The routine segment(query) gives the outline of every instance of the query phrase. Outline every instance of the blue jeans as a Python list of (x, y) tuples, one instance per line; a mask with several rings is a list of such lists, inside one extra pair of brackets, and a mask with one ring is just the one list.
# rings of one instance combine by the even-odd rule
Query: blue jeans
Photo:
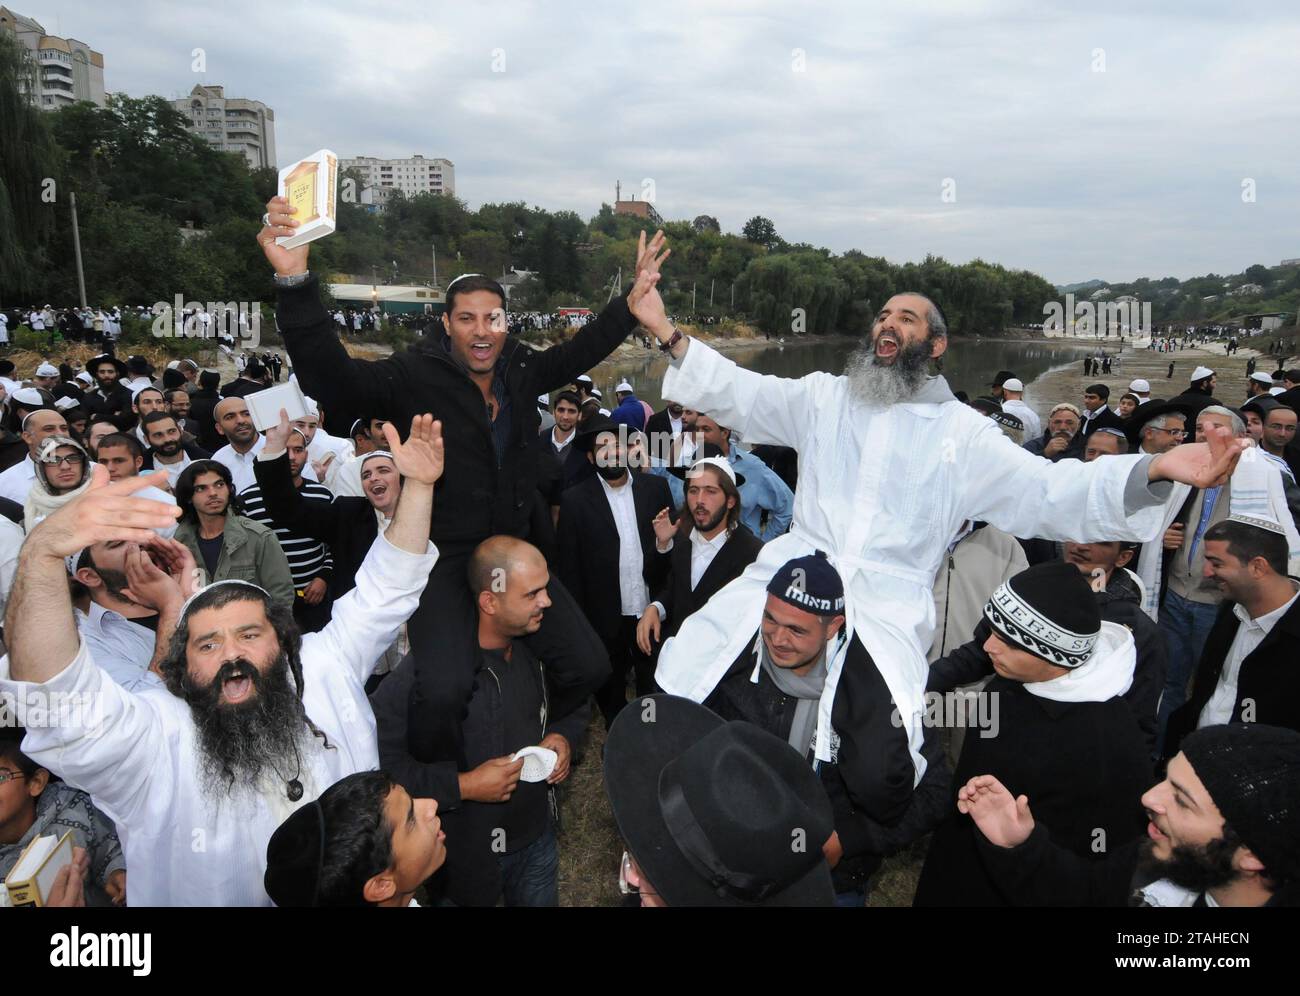
[(1201, 655), (1218, 613), (1219, 605), (1193, 602), (1178, 595), (1172, 591), (1167, 591), (1159, 615), (1159, 627), (1164, 637), (1167, 654), (1167, 672), (1166, 683), (1158, 710), (1157, 754), (1162, 755), (1165, 730), (1170, 715), (1185, 703), (1187, 686)]
[(515, 852), (501, 855), (498, 859), (503, 888), (504, 905), (508, 907), (558, 907), (558, 852), (553, 829), (548, 820), (548, 827), (537, 840)]

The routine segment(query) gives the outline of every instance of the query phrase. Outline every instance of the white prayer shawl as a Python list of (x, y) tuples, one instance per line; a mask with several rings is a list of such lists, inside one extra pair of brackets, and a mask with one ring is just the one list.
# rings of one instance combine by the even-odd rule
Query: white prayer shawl
[[(929, 380), (914, 402), (870, 410), (852, 401), (847, 379), (818, 371), (796, 381), (746, 371), (695, 339), (683, 358), (670, 364), (661, 393), (742, 432), (749, 442), (791, 446), (800, 453), (800, 482), (795, 495), (792, 531), (765, 544), (755, 562), (684, 622), (678, 636), (664, 643), (655, 679), (667, 692), (702, 701), (759, 628), (767, 581), (789, 559), (824, 550), (846, 586), (846, 627), (863, 642), (889, 689), (907, 733), (918, 782), (925, 770), (922, 747), (926, 658), (935, 627), (932, 582), (950, 541), (967, 519), (986, 521), (1013, 535), (1092, 541), (1147, 538), (1156, 530), (1166, 486), (1147, 487), (1142, 456), (1115, 456), (1085, 464), (1071, 459), (1054, 464), (1013, 444), (992, 421), (954, 399), (942, 377)], [(831, 760), (831, 708), (846, 654), (832, 658), (819, 711), (817, 758)], [(1133, 479), (1135, 515), (1124, 515), (1126, 486)]]
[[(1288, 574), (1300, 577), (1300, 537), (1286, 501), (1280, 470), (1259, 450), (1251, 448), (1242, 455), (1231, 477), (1229, 491), (1229, 512), (1277, 520), (1285, 532), (1288, 546)], [(1163, 565), (1163, 535), (1173, 522), (1192, 489), (1188, 484), (1175, 484), (1164, 505), (1159, 530), (1143, 543), (1137, 566), (1137, 574), (1145, 590), (1141, 608), (1154, 620), (1158, 621)], [(1188, 522), (1187, 529), (1194, 530), (1197, 523)]]
[(1127, 692), (1132, 684), (1136, 663), (1136, 645), (1131, 633), (1124, 625), (1103, 621), (1100, 635), (1092, 656), (1085, 664), (1049, 681), (1023, 683), (1026, 691), (1041, 698), (1062, 702), (1103, 702)]
[[(244, 790), (216, 798), (204, 791), (196, 728), (189, 705), (163, 688), (128, 693), (94, 662), (84, 642), (72, 663), (43, 685), (11, 680), (9, 657), (0, 658), (0, 693), (27, 707), (27, 732), (21, 748), (28, 756), (91, 795), (96, 805), (115, 823), (130, 872), (133, 906), (205, 906), (272, 905), (263, 887), (267, 841), (286, 816), (346, 775), (379, 767), (376, 724), (363, 687), (377, 660), (415, 609), (438, 555), (432, 543), (421, 556), (399, 550), (381, 536), (375, 541), (358, 572), (356, 587), (334, 603), (332, 620), (322, 631), (302, 637), (303, 703), (308, 717), (329, 737), (330, 749), (308, 733), (300, 775), (292, 770), (257, 793)], [(31, 709), (58, 702), (70, 703), (53, 723)], [(298, 802), (289, 801), (284, 783), (297, 774), (306, 791)]]

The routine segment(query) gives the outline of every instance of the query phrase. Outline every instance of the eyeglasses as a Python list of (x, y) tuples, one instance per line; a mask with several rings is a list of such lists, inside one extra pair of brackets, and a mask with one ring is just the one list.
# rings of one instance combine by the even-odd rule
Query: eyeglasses
[(1184, 429), (1175, 429), (1159, 428), (1153, 427), (1158, 431), (1167, 433), (1177, 438), (1182, 438), (1187, 435), (1187, 431)]
[(55, 466), (61, 465), (65, 465), (77, 467), (84, 465), (85, 457), (79, 453), (75, 453), (62, 456), (52, 455), (43, 460), (44, 463)]
[(0, 769), (0, 786), (12, 780), (27, 777), (23, 772), (6, 769)]
[(640, 878), (639, 869), (634, 870), (632, 860), (629, 852), (625, 850), (622, 855), (619, 877), (619, 890), (622, 895), (658, 895), (647, 889), (632, 885), (628, 877), (630, 873), (636, 873), (639, 880)]

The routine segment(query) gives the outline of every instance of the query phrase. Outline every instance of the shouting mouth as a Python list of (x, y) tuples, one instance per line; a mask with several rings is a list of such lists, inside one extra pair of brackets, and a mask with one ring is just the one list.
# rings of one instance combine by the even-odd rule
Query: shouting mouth
[(472, 356), (476, 361), (483, 362), (490, 360), (493, 349), (493, 344), (485, 342), (475, 342), (470, 344), (470, 352)]
[(892, 359), (898, 354), (900, 347), (900, 342), (896, 335), (892, 333), (882, 333), (878, 338), (875, 345), (875, 352), (876, 356), (882, 359)]
[(243, 674), (238, 674), (224, 680), (222, 684), (222, 696), (228, 703), (237, 704), (247, 699), (253, 692), (253, 682), (250, 676)]

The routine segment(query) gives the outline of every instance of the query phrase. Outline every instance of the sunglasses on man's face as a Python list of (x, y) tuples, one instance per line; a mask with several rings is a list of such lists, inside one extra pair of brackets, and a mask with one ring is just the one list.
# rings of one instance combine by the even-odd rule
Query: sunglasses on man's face
[(75, 453), (62, 456), (52, 455), (44, 459), (44, 463), (54, 466), (65, 465), (76, 467), (84, 466), (85, 458), (81, 453)]

